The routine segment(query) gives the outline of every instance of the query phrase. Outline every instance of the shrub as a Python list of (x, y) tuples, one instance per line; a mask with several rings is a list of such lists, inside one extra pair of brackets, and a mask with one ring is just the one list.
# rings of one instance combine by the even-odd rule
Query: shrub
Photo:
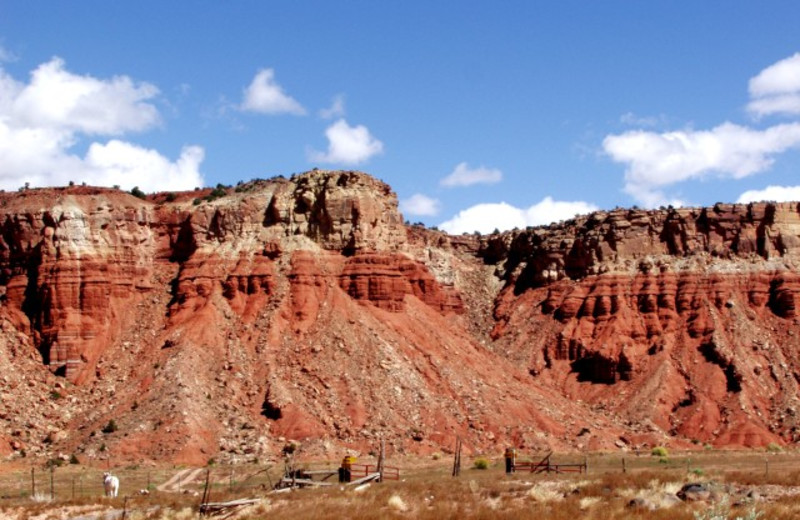
[(480, 457), (474, 460), (473, 465), (474, 468), (480, 470), (484, 470), (488, 469), (489, 465), (489, 461), (485, 458)]
[(52, 390), (50, 393), (50, 398), (53, 400), (57, 400), (62, 398), (62, 394), (59, 392), (55, 390)]
[(130, 193), (134, 196), (141, 199), (146, 199), (146, 194), (137, 186), (135, 186), (131, 189)]
[(72, 454), (69, 460), (69, 463), (73, 465), (81, 464), (80, 463), (80, 462), (76, 455), (74, 454)]
[(65, 462), (62, 459), (58, 458), (53, 458), (48, 460), (46, 465), (51, 468), (54, 467), (59, 467), (63, 466)]
[(168, 202), (172, 202), (176, 200), (177, 199), (177, 195), (173, 192), (170, 192), (166, 194), (165, 199)]
[(210, 193), (203, 198), (205, 201), (210, 202), (227, 195), (227, 190), (225, 186), (219, 183)]
[(779, 453), (783, 451), (783, 448), (778, 444), (773, 442), (768, 444), (765, 448), (767, 452), (772, 453)]
[(112, 433), (118, 430), (118, 427), (115, 422), (112, 418), (102, 430), (102, 432), (107, 434)]
[(669, 456), (668, 449), (662, 446), (657, 446), (652, 449), (651, 454), (652, 456), (661, 458), (665, 458)]
[(290, 455), (294, 453), (297, 449), (298, 447), (295, 443), (291, 442), (290, 442), (286, 444), (285, 444), (282, 450), (283, 454), (286, 455)]

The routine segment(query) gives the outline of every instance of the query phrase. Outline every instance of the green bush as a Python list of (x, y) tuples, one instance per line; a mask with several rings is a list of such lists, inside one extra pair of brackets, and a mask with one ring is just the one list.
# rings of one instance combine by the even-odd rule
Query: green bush
[(489, 461), (487, 459), (483, 458), (478, 458), (474, 460), (473, 465), (474, 469), (484, 470), (488, 469), (489, 465)]
[(765, 448), (767, 452), (772, 453), (779, 453), (783, 451), (783, 448), (778, 444), (773, 442), (768, 444)]
[(135, 186), (131, 189), (130, 193), (134, 196), (141, 199), (146, 199), (146, 194), (137, 186)]
[(667, 458), (669, 455), (667, 448), (666, 448), (662, 446), (657, 446), (652, 449), (651, 454), (652, 456), (662, 458)]

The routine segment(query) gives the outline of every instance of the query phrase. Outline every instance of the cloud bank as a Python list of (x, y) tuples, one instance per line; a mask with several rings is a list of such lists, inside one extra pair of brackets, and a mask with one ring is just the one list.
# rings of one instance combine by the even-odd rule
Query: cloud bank
[(331, 163), (350, 165), (360, 164), (383, 152), (383, 143), (372, 135), (366, 126), (361, 125), (355, 126), (350, 126), (345, 119), (339, 119), (325, 130), (325, 134), (328, 140), (328, 148), (326, 152), (310, 150), (308, 154), (310, 162)]
[(161, 121), (160, 114), (152, 102), (160, 92), (153, 84), (134, 81), (126, 75), (103, 79), (70, 73), (61, 58), (54, 58), (34, 69), (27, 84), (17, 81), (0, 68), (0, 188), (15, 189), (27, 182), (32, 186), (65, 185), (72, 181), (106, 186), (115, 185), (128, 189), (136, 185), (145, 191), (191, 188), (204, 184), (198, 168), (204, 157), (203, 148), (196, 146), (185, 147), (176, 161), (171, 161), (157, 152), (115, 138), (105, 143), (91, 142), (83, 158), (72, 151), (83, 139), (104, 136), (118, 137), (130, 132), (142, 132), (156, 127)]
[(625, 191), (648, 207), (675, 202), (668, 199), (661, 188), (690, 179), (697, 179), (714, 174), (720, 177), (741, 178), (764, 171), (772, 165), (775, 155), (800, 145), (800, 123), (783, 124), (762, 130), (756, 130), (726, 122), (710, 130), (698, 131), (687, 130), (662, 133), (634, 131), (608, 136), (603, 141), (603, 149), (613, 160), (627, 165), (625, 172)]
[(572, 218), (576, 215), (589, 213), (598, 209), (595, 205), (581, 201), (556, 201), (548, 196), (538, 203), (526, 208), (518, 208), (504, 202), (496, 203), (486, 203), (475, 205), (460, 212), (451, 219), (440, 224), (440, 228), (451, 234), (471, 233), (477, 231), (483, 234), (490, 233), (496, 229), (503, 231), (516, 228), (541, 225)]
[(778, 186), (772, 185), (760, 190), (750, 190), (745, 192), (738, 198), (737, 202), (742, 203), (765, 201), (774, 201), (778, 202), (789, 201), (796, 201), (800, 200), (800, 186)]
[[(777, 155), (800, 146), (800, 123), (795, 122), (780, 124), (761, 129), (725, 122), (709, 130), (697, 130), (689, 129), (666, 132), (635, 130), (604, 137), (603, 150), (614, 161), (626, 165), (624, 191), (649, 208), (665, 204), (680, 205), (682, 201), (670, 197), (666, 189), (677, 183), (711, 177), (738, 179), (766, 171), (772, 166)], [(747, 107), (750, 112), (758, 117), (769, 115), (800, 115), (800, 52), (766, 68), (749, 81), (750, 102)]]

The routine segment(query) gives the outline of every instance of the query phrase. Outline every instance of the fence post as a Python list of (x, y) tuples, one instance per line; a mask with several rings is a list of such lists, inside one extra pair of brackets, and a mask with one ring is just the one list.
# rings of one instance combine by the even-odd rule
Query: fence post
[(769, 460), (767, 459), (765, 459), (765, 476), (768, 476), (769, 470)]
[(203, 493), (200, 505), (198, 509), (201, 516), (205, 516), (210, 493), (209, 494), (210, 474), (210, 469), (207, 469), (206, 475), (206, 479)]
[(622, 472), (625, 473), (627, 472), (626, 467), (626, 461), (625, 457), (622, 457)]
[(588, 468), (589, 470), (588, 461), (588, 456), (585, 455), (584, 458), (584, 470), (587, 475), (588, 473)]
[(31, 471), (31, 497), (35, 497), (36, 493), (35, 471), (35, 468), (32, 464)]
[(380, 443), (380, 450), (378, 462), (377, 472), (379, 473), (379, 477), (378, 481), (383, 483), (384, 475), (384, 468), (385, 446), (385, 442), (383, 438), (381, 438)]
[(461, 467), (461, 450), (462, 442), (459, 436), (456, 441), (456, 447), (454, 455), (454, 462), (452, 476), (455, 477), (459, 476)]
[(50, 497), (52, 501), (54, 498), (54, 476), (55, 464), (50, 465)]
[(71, 482), (72, 498), (74, 501), (75, 497), (75, 477), (73, 476)]

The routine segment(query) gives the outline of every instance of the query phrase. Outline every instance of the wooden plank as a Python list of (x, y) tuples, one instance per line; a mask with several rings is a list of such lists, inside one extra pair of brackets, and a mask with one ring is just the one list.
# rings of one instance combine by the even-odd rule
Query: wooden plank
[(311, 479), (293, 478), (293, 479), (284, 477), (279, 482), (279, 486), (289, 486), (287, 487), (296, 486), (332, 486), (332, 483), (325, 482), (315, 481)]
[(205, 507), (217, 508), (218, 507), (232, 507), (251, 504), (259, 502), (261, 499), (256, 498), (254, 499), (238, 499), (226, 502), (211, 502), (202, 505)]
[(262, 499), (240, 499), (227, 502), (207, 503), (201, 504), (199, 509), (202, 514), (206, 514), (221, 513), (227, 511), (227, 510), (254, 504), (260, 502)]
[(380, 473), (373, 473), (366, 476), (350, 482), (348, 485), (356, 485), (371, 481), (379, 478), (380, 477)]

